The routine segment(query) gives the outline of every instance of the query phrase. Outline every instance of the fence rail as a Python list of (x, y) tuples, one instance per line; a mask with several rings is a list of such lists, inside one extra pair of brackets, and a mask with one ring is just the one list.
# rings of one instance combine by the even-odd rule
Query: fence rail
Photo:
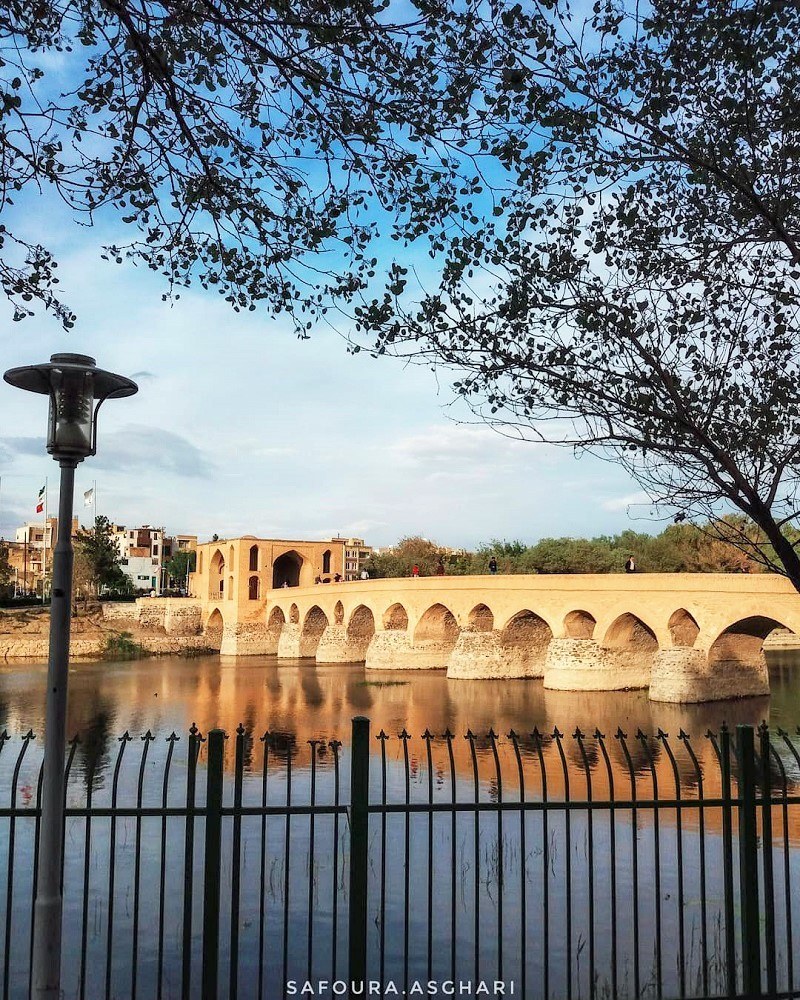
[[(220, 730), (165, 738), (121, 736), (114, 754), (104, 740), (71, 740), (66, 757), (67, 801), (65, 834), (63, 984), (66, 997), (275, 997), (298, 994), (303, 984), (362, 982), (394, 983), (398, 993), (434, 982), (444, 997), (449, 986), (503, 983), (517, 998), (799, 996), (794, 956), (800, 953), (800, 740), (784, 731), (742, 726), (692, 740), (686, 734), (564, 733), (408, 734), (371, 733), (369, 720), (356, 718), (348, 746), (325, 737), (297, 746), (291, 733), (267, 732), (260, 737), (241, 726), (231, 740)], [(0, 980), (4, 999), (28, 993), (41, 776), (35, 736), (0, 736), (0, 925), (4, 944)]]

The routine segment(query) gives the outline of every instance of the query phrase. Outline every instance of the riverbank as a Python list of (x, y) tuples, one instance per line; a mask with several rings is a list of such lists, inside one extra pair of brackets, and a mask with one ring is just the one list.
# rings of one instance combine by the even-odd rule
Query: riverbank
[[(76, 660), (119, 659), (120, 645), (125, 645), (125, 640), (140, 648), (142, 655), (195, 655), (218, 652), (196, 627), (183, 629), (184, 634), (168, 634), (163, 625), (139, 613), (139, 602), (129, 604), (103, 605), (98, 604), (79, 609), (79, 614), (71, 620), (70, 658)], [(0, 661), (36, 659), (46, 661), (49, 651), (49, 609), (37, 607), (0, 610)]]

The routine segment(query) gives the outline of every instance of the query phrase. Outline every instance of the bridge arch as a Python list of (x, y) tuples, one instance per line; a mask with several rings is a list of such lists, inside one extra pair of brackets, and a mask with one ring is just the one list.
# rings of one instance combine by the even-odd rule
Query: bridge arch
[(433, 669), (446, 667), (451, 653), (457, 641), (460, 630), (455, 615), (443, 604), (437, 602), (429, 607), (419, 618), (413, 633), (413, 642), (414, 654), (419, 663), (420, 667)]
[(339, 625), (343, 624), (344, 620), (344, 607), (340, 599), (336, 604), (334, 608), (334, 620), (335, 624)]
[(346, 630), (347, 646), (353, 660), (357, 661), (364, 660), (370, 643), (376, 631), (375, 618), (372, 610), (365, 605), (361, 604), (351, 614)]
[(717, 637), (710, 647), (708, 657), (710, 669), (712, 673), (728, 664), (736, 664), (742, 667), (762, 668), (766, 673), (766, 662), (763, 652), (763, 641), (774, 629), (786, 629), (793, 632), (782, 622), (768, 616), (751, 616), (739, 620), (726, 627)]
[(631, 612), (626, 612), (617, 616), (610, 624), (602, 641), (604, 647), (611, 649), (635, 650), (644, 654), (653, 654), (658, 648), (658, 642), (654, 630), (640, 618)]
[(482, 603), (475, 606), (469, 613), (467, 620), (467, 627), (473, 631), (482, 632), (489, 632), (493, 630), (494, 626), (494, 615), (490, 608), (485, 604)]
[(644, 688), (649, 687), (653, 664), (659, 645), (655, 631), (640, 618), (631, 612), (626, 612), (617, 616), (608, 627), (601, 644), (605, 651), (606, 669), (618, 677), (618, 687), (623, 688)]
[(597, 623), (595, 617), (590, 613), (584, 610), (573, 610), (566, 615), (563, 623), (564, 635), (569, 638), (580, 639), (592, 639), (595, 627)]
[(219, 608), (215, 608), (211, 613), (207, 619), (203, 633), (208, 639), (211, 645), (217, 648), (221, 645), (224, 627), (224, 618)]
[(384, 614), (382, 620), (384, 630), (404, 630), (408, 628), (409, 620), (408, 614), (404, 606), (399, 602), (391, 605)]
[(289, 623), (295, 625), (299, 624), (299, 609), (297, 603), (292, 603), (290, 607), (289, 616)]
[(303, 656), (311, 656), (315, 655), (321, 637), (329, 623), (327, 616), (319, 605), (313, 605), (304, 616), (301, 635), (301, 647)]
[(278, 645), (281, 633), (286, 623), (286, 617), (282, 608), (276, 606), (270, 612), (267, 623), (267, 646), (266, 650), (267, 654), (276, 654), (278, 650)]
[(550, 643), (553, 637), (553, 631), (549, 624), (539, 615), (528, 609), (523, 609), (512, 616), (501, 631), (500, 640), (505, 659), (515, 668), (513, 676), (536, 677), (543, 677), (545, 660)]
[(679, 608), (669, 617), (668, 627), (673, 647), (693, 647), (700, 632), (700, 628), (694, 616), (684, 608)]

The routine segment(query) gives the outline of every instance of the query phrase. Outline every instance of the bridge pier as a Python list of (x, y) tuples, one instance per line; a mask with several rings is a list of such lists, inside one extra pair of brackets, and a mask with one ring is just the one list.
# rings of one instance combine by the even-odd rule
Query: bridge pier
[(344, 624), (333, 624), (326, 627), (321, 636), (316, 652), (316, 659), (318, 663), (352, 663), (365, 661), (368, 647), (370, 643), (371, 636), (358, 635), (354, 636), (350, 634)]
[(261, 622), (245, 622), (226, 623), (223, 629), (220, 650), (220, 655), (244, 656), (249, 655), (265, 655), (269, 650), (269, 636), (266, 625)]
[(769, 694), (769, 680), (765, 656), (760, 648), (747, 657), (717, 657), (702, 649), (682, 647), (659, 650), (654, 659), (649, 695), (651, 702), (696, 703), (737, 698), (765, 696)]
[(304, 633), (301, 624), (287, 623), (282, 628), (277, 647), (277, 657), (290, 659), (305, 658), (313, 658), (316, 652), (319, 636), (315, 634)]
[(447, 678), (452, 679), (530, 678), (542, 678), (544, 671), (544, 661), (547, 645), (526, 646), (510, 642), (503, 632), (497, 630), (483, 631), (464, 629), (460, 634), (450, 656), (447, 667)]
[(650, 683), (652, 657), (644, 656), (641, 650), (627, 650), (623, 648), (606, 648), (593, 639), (575, 638), (553, 638), (548, 648), (544, 668), (544, 688), (558, 690), (620, 690), (646, 688)]
[(500, 642), (500, 634), (496, 631), (477, 631), (466, 629), (462, 630), (450, 655), (447, 667), (447, 679), (499, 678), (513, 676), (504, 670), (505, 665)]
[(388, 629), (375, 631), (366, 652), (366, 669), (387, 670), (446, 669), (452, 648), (452, 644), (446, 640), (425, 639), (414, 642), (408, 629)]

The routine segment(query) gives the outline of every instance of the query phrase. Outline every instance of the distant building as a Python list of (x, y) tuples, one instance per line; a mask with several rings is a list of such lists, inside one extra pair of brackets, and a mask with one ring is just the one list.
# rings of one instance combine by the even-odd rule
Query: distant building
[[(48, 581), (51, 575), (54, 550), (57, 539), (58, 521), (57, 517), (48, 517), (46, 525), (44, 520), (27, 522), (15, 531), (15, 541), (7, 541), (9, 563), (14, 573), (13, 586), (15, 594), (34, 593), (41, 595), (43, 575)], [(78, 518), (74, 517), (72, 523), (72, 537), (74, 538), (79, 528)]]
[(341, 539), (336, 537), (335, 542), (344, 542), (344, 579), (348, 581), (359, 579), (362, 570), (373, 553), (373, 548), (366, 545), (363, 539), (357, 538)]

